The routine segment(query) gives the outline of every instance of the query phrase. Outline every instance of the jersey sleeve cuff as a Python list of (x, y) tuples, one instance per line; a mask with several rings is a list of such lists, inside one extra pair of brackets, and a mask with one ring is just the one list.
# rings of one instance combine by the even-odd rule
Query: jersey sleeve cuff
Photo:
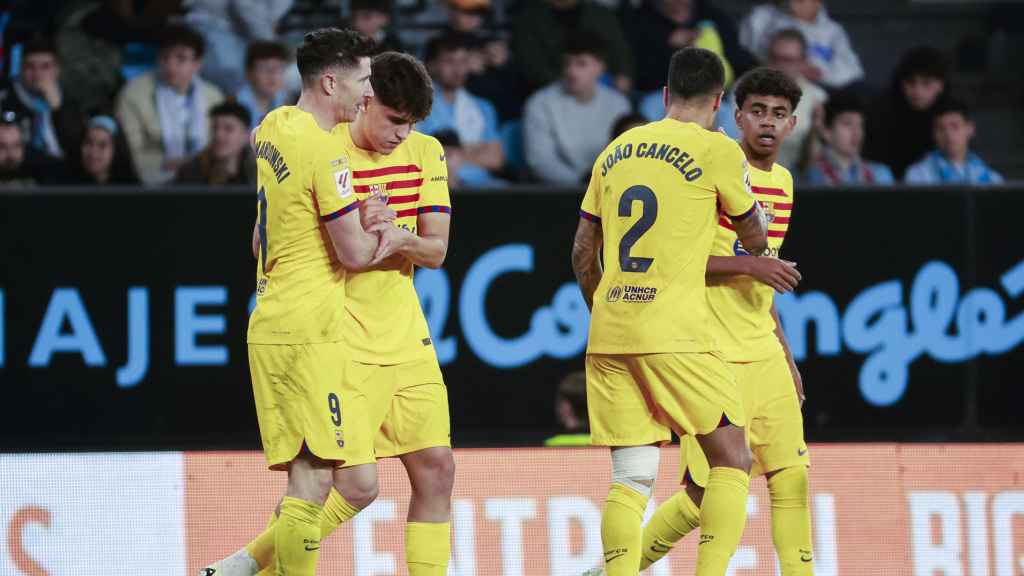
[(737, 215), (729, 215), (729, 219), (733, 221), (740, 221), (745, 219), (754, 213), (757, 206), (757, 201), (755, 200), (747, 211), (741, 214)]
[(355, 201), (340, 209), (328, 214), (320, 216), (320, 220), (325, 223), (336, 219), (354, 210), (359, 206), (359, 202)]
[(432, 213), (444, 213), (451, 214), (451, 207), (447, 205), (431, 205), (429, 206), (421, 206), (417, 208), (417, 214)]
[(602, 219), (598, 216), (581, 209), (579, 212), (581, 218), (587, 220), (596, 224), (600, 224)]

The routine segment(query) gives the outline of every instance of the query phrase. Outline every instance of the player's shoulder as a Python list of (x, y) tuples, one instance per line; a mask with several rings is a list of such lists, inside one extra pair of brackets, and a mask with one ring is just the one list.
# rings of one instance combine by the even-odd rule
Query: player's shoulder
[(403, 145), (420, 154), (430, 153), (432, 154), (437, 151), (443, 150), (441, 143), (434, 136), (413, 130), (409, 135)]
[(787, 187), (787, 191), (791, 192), (793, 184), (793, 179), (791, 171), (781, 164), (775, 163), (772, 168), (772, 172), (774, 177)]

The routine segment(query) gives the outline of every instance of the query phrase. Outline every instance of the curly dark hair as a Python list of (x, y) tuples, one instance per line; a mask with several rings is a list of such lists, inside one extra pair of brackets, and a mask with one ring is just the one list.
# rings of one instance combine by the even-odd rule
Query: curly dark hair
[(433, 98), (433, 88), (431, 79), (423, 63), (411, 55), (392, 51), (379, 54), (373, 58), (371, 81), (376, 99), (382, 104), (408, 116), (415, 121), (423, 120), (431, 113)]
[(318, 29), (308, 33), (304, 36), (302, 45), (298, 47), (296, 54), (297, 65), (304, 84), (312, 83), (327, 69), (332, 67), (353, 68), (357, 66), (361, 58), (373, 56), (377, 50), (375, 42), (367, 36), (353, 30), (331, 27)]
[(779, 70), (767, 67), (758, 67), (746, 73), (735, 83), (734, 92), (737, 109), (742, 109), (744, 103), (748, 97), (755, 94), (759, 95), (780, 97), (789, 100), (791, 107), (791, 111), (796, 109), (802, 97), (802, 90), (794, 80)]
[(163, 54), (173, 48), (182, 47), (189, 48), (193, 50), (195, 58), (202, 58), (205, 51), (205, 41), (202, 35), (189, 26), (181, 24), (169, 24), (159, 33), (158, 44), (158, 51)]

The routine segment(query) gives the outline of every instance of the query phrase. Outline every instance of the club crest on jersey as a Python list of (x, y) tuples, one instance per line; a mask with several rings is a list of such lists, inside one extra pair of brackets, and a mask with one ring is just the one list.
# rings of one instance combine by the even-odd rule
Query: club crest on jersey
[(371, 196), (375, 195), (384, 196), (386, 187), (384, 183), (379, 183), (375, 184), (370, 184), (368, 188)]
[(775, 213), (774, 202), (768, 201), (760, 201), (767, 223), (771, 223), (775, 218)]
[(341, 170), (334, 172), (334, 177), (338, 193), (341, 198), (346, 198), (353, 193), (353, 187), (351, 173), (347, 167)]

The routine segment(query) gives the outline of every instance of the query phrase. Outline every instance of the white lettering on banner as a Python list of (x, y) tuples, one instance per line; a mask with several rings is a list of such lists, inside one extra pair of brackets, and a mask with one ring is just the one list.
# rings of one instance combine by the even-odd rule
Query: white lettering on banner
[[(869, 355), (859, 373), (859, 388), (866, 401), (876, 406), (888, 406), (901, 399), (907, 387), (909, 365), (924, 354), (942, 363), (964, 362), (982, 354), (1001, 355), (1024, 343), (1024, 314), (1019, 314), (1011, 320), (1006, 320), (1006, 306), (997, 291), (979, 286), (959, 297), (959, 280), (955, 270), (945, 262), (931, 261), (921, 267), (914, 279), (907, 304), (903, 304), (903, 284), (897, 280), (887, 281), (864, 290), (851, 301), (840, 322), (839, 312), (830, 297), (820, 292), (776, 296), (776, 305), (795, 359), (803, 360), (807, 353), (807, 325), (813, 320), (816, 327), (818, 356), (833, 356), (841, 351), (839, 328), (841, 323), (843, 340), (851, 351)], [(1000, 282), (1010, 299), (1024, 294), (1024, 259), (1002, 275)], [(947, 334), (955, 317), (956, 336)]]
[(993, 523), (995, 547), (995, 576), (1016, 576), (1024, 572), (1024, 549), (1019, 552), (1014, 549), (1014, 519), (1024, 520), (1024, 491), (1008, 491), (999, 493), (993, 498), (992, 505)]
[(369, 506), (358, 514), (353, 521), (353, 544), (355, 571), (355, 576), (393, 576), (397, 574), (395, 556), (390, 552), (382, 552), (377, 550), (374, 536), (376, 523), (393, 521), (395, 517), (395, 501), (386, 499), (377, 499)]
[[(911, 530), (911, 545), (914, 569), (914, 576), (934, 576), (937, 571), (943, 576), (963, 576), (963, 566), (961, 554), (961, 528), (959, 503), (954, 492), (913, 492), (909, 494)], [(933, 522), (938, 520), (940, 528), (940, 540), (935, 543), (932, 538)]]
[(813, 552), (815, 576), (839, 576), (839, 567), (837, 537), (837, 526), (835, 508), (835, 496), (830, 493), (819, 493), (814, 495), (813, 504), (813, 511), (814, 519), (813, 526), (815, 547)]
[[(178, 453), (38, 455), (0, 455), (0, 539), (0, 574), (29, 574), (59, 576), (97, 573), (98, 567), (113, 567), (126, 574), (177, 575), (186, 573), (184, 522), (184, 479), (182, 455)], [(131, 529), (124, 529), (129, 518)]]
[(987, 524), (986, 520), (987, 512), (986, 507), (988, 496), (985, 492), (967, 491), (963, 496), (966, 507), (967, 519), (967, 531), (969, 568), (968, 573), (972, 576), (990, 576), (989, 567), (990, 562), (989, 555), (989, 544)]
[[(952, 492), (940, 491), (918, 491), (909, 494), (912, 549), (915, 576), (932, 576), (937, 572), (943, 576), (1018, 576), (1024, 572), (1024, 555), (1015, 550), (1014, 518), (1024, 518), (1024, 492), (1016, 491), (998, 492), (993, 495), (979, 491), (963, 492), (962, 499)], [(936, 521), (941, 528), (940, 542), (933, 541), (933, 526)], [(962, 536), (963, 518), (966, 518), (966, 549)], [(990, 528), (992, 533), (994, 546), (990, 548), (989, 537)], [(990, 553), (994, 548), (994, 570)], [(986, 505), (991, 495), (991, 506)]]
[(453, 502), (452, 513), (453, 543), (451, 557), (446, 576), (475, 576), (477, 572), (476, 561), (475, 518), (474, 506), (472, 500), (464, 499), (458, 499)]
[[(547, 504), (550, 567), (552, 576), (576, 576), (594, 567), (601, 565), (602, 557), (602, 544), (600, 535), (601, 519), (601, 511), (589, 498), (573, 496), (549, 498)], [(583, 549), (575, 552), (572, 548), (572, 533), (574, 523), (583, 535)]]
[(485, 501), (485, 517), (489, 520), (501, 522), (502, 576), (524, 576), (524, 563), (522, 527), (522, 522), (536, 518), (537, 513), (535, 500), (528, 498), (490, 498)]

